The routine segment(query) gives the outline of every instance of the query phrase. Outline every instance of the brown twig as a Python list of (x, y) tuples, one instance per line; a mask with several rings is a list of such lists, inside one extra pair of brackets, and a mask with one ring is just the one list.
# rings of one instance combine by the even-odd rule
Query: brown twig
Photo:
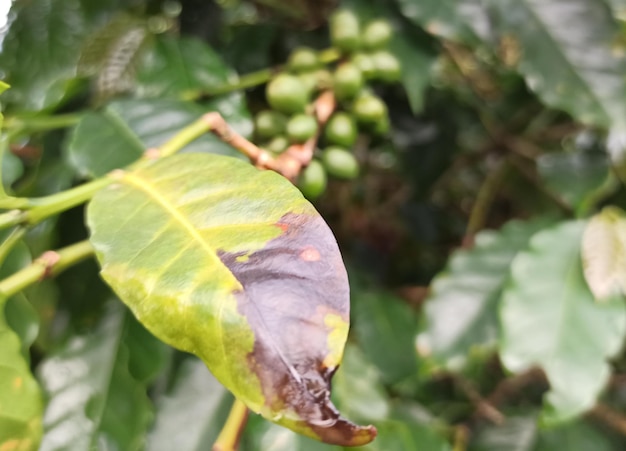
[(623, 413), (619, 412), (604, 404), (598, 403), (588, 414), (589, 417), (599, 421), (607, 425), (622, 435), (626, 437), (626, 417)]
[(454, 380), (456, 384), (475, 407), (477, 415), (488, 420), (494, 424), (499, 425), (503, 424), (505, 420), (505, 416), (498, 409), (482, 396), (470, 381), (460, 376), (454, 376)]
[(336, 107), (336, 101), (332, 91), (323, 91), (313, 104), (318, 125), (318, 131), (315, 136), (304, 143), (291, 145), (287, 150), (276, 158), (269, 152), (259, 147), (242, 136), (232, 129), (220, 114), (216, 112), (206, 113), (203, 118), (210, 127), (210, 131), (223, 141), (247, 156), (256, 167), (263, 169), (269, 169), (281, 174), (290, 180), (295, 181), (301, 170), (309, 164), (312, 159), (320, 135), (320, 131), (333, 113)]

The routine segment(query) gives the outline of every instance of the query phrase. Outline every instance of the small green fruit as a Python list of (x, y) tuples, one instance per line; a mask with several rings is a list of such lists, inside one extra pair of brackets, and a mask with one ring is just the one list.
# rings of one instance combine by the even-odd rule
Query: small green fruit
[(369, 50), (377, 50), (386, 47), (389, 43), (392, 37), (393, 31), (391, 25), (385, 20), (380, 19), (369, 23), (365, 28), (362, 37), (362, 43), (365, 48)]
[(298, 143), (301, 143), (306, 141), (314, 136), (318, 129), (318, 125), (316, 119), (311, 116), (303, 114), (298, 114), (289, 120), (286, 127), (287, 135), (290, 141)]
[(374, 125), (383, 120), (387, 117), (387, 108), (384, 102), (378, 97), (372, 94), (364, 94), (355, 100), (353, 107), (353, 112), (358, 122), (367, 125)]
[(264, 139), (269, 139), (284, 132), (287, 120), (285, 116), (278, 112), (270, 110), (265, 110), (258, 113), (255, 118), (255, 132), (258, 137)]
[(333, 82), (333, 89), (338, 99), (342, 100), (354, 98), (361, 90), (364, 85), (364, 79), (362, 73), (356, 65), (352, 63), (344, 63), (339, 66), (334, 73)]
[(304, 196), (312, 200), (318, 198), (326, 189), (327, 181), (326, 172), (322, 164), (316, 160), (312, 160), (300, 175), (297, 184), (298, 187)]
[(370, 79), (375, 77), (376, 73), (376, 68), (373, 60), (369, 54), (361, 53), (355, 53), (352, 57), (351, 61), (361, 72), (365, 79)]
[(315, 70), (319, 65), (319, 61), (317, 53), (313, 49), (306, 47), (299, 47), (292, 52), (287, 63), (290, 70), (297, 73), (307, 72)]
[(279, 75), (269, 82), (266, 88), (266, 96), (269, 104), (274, 109), (287, 114), (299, 113), (304, 111), (309, 101), (309, 96), (305, 86), (297, 76), (283, 73)]
[(286, 136), (282, 135), (278, 135), (273, 138), (264, 148), (271, 152), (275, 154), (279, 154), (283, 152), (288, 148), (290, 143)]
[(338, 49), (346, 53), (350, 53), (358, 49), (360, 45), (360, 27), (358, 19), (356, 15), (350, 11), (346, 10), (339, 10), (330, 18), (330, 32), (332, 45)]
[(325, 149), (322, 155), (322, 161), (328, 173), (338, 178), (347, 179), (353, 179), (357, 177), (359, 173), (359, 165), (356, 159), (352, 153), (345, 149), (340, 147), (332, 146)]
[(357, 137), (357, 128), (352, 116), (344, 112), (337, 112), (331, 117), (326, 126), (325, 131), (326, 140), (331, 144), (335, 144), (344, 147), (349, 148), (353, 146)]
[(388, 83), (392, 83), (398, 81), (401, 77), (401, 65), (398, 59), (391, 53), (387, 51), (378, 51), (371, 56), (375, 69), (375, 78)]

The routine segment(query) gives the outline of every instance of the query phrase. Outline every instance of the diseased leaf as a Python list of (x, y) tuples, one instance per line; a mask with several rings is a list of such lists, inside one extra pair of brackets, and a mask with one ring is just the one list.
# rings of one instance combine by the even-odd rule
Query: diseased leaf
[(222, 86), (235, 78), (235, 74), (225, 64), (217, 53), (205, 43), (197, 39), (191, 38), (176, 38), (162, 35), (157, 38), (154, 48), (147, 54), (138, 74), (138, 91), (140, 95), (147, 97), (169, 97), (188, 94), (198, 91), (209, 91)]
[(88, 222), (104, 278), (150, 331), (168, 344), (201, 357), (218, 380), (255, 412), (306, 435), (332, 443), (352, 445), (370, 442), (375, 435), (375, 429), (359, 427), (340, 417), (330, 400), (330, 381), (341, 360), (348, 329), (349, 313), (348, 281), (338, 248), (330, 230), (316, 211), (287, 180), (273, 172), (261, 172), (239, 160), (211, 154), (183, 154), (165, 158), (136, 171), (119, 174), (117, 181), (97, 194), (88, 207)]
[(590, 219), (583, 235), (582, 244), (582, 258), (584, 275), (588, 285), (596, 299), (600, 301), (606, 301), (613, 297), (626, 294), (626, 218), (623, 211), (616, 207), (608, 207)]
[(606, 360), (620, 350), (626, 330), (626, 312), (622, 299), (613, 299), (603, 304), (595, 303), (583, 277), (580, 256), (580, 244), (585, 223), (571, 221), (537, 233), (531, 240), (529, 249), (516, 255), (511, 267), (511, 278), (503, 294), (500, 315), (502, 325), (501, 358), (505, 366), (512, 372), (524, 371), (535, 365), (543, 367), (552, 389), (544, 398), (543, 421), (547, 423), (561, 422), (575, 417), (594, 405), (610, 374), (610, 369)]
[(539, 220), (531, 222), (510, 221), (500, 231), (484, 231), (477, 234), (473, 249), (456, 251), (451, 257), (445, 270), (437, 276), (431, 285), (431, 293), (424, 305), (425, 325), (417, 340), (418, 353), (429, 359), (434, 371), (440, 366), (450, 370), (458, 370), (464, 367), (473, 352), (491, 351), (496, 345), (499, 331), (497, 309), (503, 287), (508, 276), (511, 262), (517, 253), (526, 246), (530, 237), (548, 222)]
[(623, 75), (626, 70), (626, 54), (623, 44), (618, 43), (616, 39), (619, 29), (608, 8), (595, 0), (489, 0), (500, 35), (516, 45), (519, 52), (518, 70), (525, 78), (528, 85), (547, 105), (564, 110), (582, 122), (607, 127), (613, 126), (624, 128), (626, 124), (626, 80)]
[(128, 352), (125, 342), (129, 313), (118, 305), (112, 304), (93, 333), (83, 336), (75, 336), (60, 351), (43, 362), (39, 368), (39, 377), (49, 400), (44, 417), (45, 432), (40, 451), (65, 450), (112, 449), (129, 450), (140, 449), (146, 431), (152, 416), (149, 401), (146, 394), (146, 385), (133, 379), (128, 370)]
[(0, 302), (0, 450), (34, 451), (38, 449), (42, 431), (41, 422), (41, 416), (43, 408), (40, 390), (38, 385), (30, 371), (29, 366), (22, 353), (22, 346), (16, 333), (6, 323), (4, 312), (4, 302)]
[[(74, 167), (85, 176), (98, 177), (118, 168), (122, 168), (138, 159), (147, 148), (159, 146), (183, 127), (190, 124), (207, 111), (220, 111), (232, 127), (243, 135), (251, 134), (252, 124), (241, 95), (235, 94), (217, 99), (202, 106), (189, 102), (165, 99), (123, 100), (113, 102), (100, 112), (90, 112), (81, 121), (73, 131), (67, 150), (69, 160)], [(208, 152), (236, 156), (240, 155), (234, 149), (211, 134), (206, 134), (185, 147), (184, 151), (195, 152)]]
[(162, 398), (157, 404), (155, 423), (148, 437), (147, 451), (169, 451), (177, 449), (188, 451), (203, 451), (207, 449), (208, 444), (214, 443), (226, 419), (232, 403), (232, 397), (229, 393), (208, 371), (205, 364), (196, 358), (185, 360), (178, 371), (171, 391)]

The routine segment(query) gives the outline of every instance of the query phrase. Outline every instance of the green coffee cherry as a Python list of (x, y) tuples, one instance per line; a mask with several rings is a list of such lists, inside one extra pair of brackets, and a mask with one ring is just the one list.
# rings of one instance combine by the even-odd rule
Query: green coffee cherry
[(363, 31), (362, 40), (363, 47), (369, 50), (375, 50), (385, 48), (389, 43), (392, 37), (393, 31), (391, 25), (385, 20), (380, 19), (369, 23)]
[(292, 142), (301, 143), (306, 141), (316, 134), (318, 127), (316, 119), (311, 116), (303, 114), (298, 114), (289, 120), (286, 127), (287, 136)]
[(337, 112), (331, 117), (326, 126), (325, 131), (325, 136), (328, 143), (348, 148), (353, 146), (357, 137), (357, 128), (352, 116), (344, 112)]
[(355, 14), (347, 10), (339, 10), (330, 18), (330, 32), (332, 45), (343, 52), (350, 53), (358, 49), (360, 45), (360, 27), (358, 19)]
[(287, 114), (299, 113), (304, 111), (309, 101), (309, 96), (305, 86), (297, 76), (283, 73), (279, 75), (269, 82), (266, 88), (266, 97), (269, 104), (274, 109)]
[(318, 86), (318, 79), (316, 70), (309, 72), (305, 72), (298, 74), (298, 77), (302, 83), (308, 93), (309, 97), (315, 92)]
[(256, 134), (259, 138), (266, 139), (271, 138), (284, 132), (287, 120), (287, 118), (282, 114), (278, 112), (270, 110), (265, 110), (258, 113), (255, 118), (255, 130)]
[(344, 179), (353, 179), (357, 177), (359, 173), (359, 166), (357, 160), (351, 152), (341, 147), (332, 146), (325, 149), (322, 155), (322, 161), (328, 173), (336, 177)]
[(359, 123), (369, 125), (375, 125), (386, 118), (388, 113), (385, 103), (378, 97), (372, 94), (365, 94), (358, 97), (353, 104), (353, 114)]
[(376, 75), (376, 68), (373, 60), (369, 54), (359, 52), (354, 54), (351, 59), (352, 63), (360, 70), (362, 74), (365, 79), (373, 79)]
[(322, 164), (316, 160), (312, 160), (306, 168), (301, 173), (297, 183), (298, 188), (299, 188), (304, 196), (312, 200), (318, 198), (326, 189), (327, 181), (326, 172)]
[(290, 70), (297, 73), (307, 72), (315, 70), (319, 65), (319, 61), (317, 53), (313, 49), (306, 47), (299, 47), (292, 52), (288, 60), (287, 64)]
[(398, 81), (401, 77), (401, 65), (398, 59), (391, 53), (387, 51), (382, 50), (374, 53), (371, 56), (375, 69), (375, 78), (388, 83), (392, 83)]
[(278, 135), (273, 138), (264, 148), (269, 151), (275, 154), (279, 154), (285, 151), (290, 146), (290, 142), (286, 136), (282, 135)]
[(352, 63), (344, 63), (339, 66), (334, 73), (333, 82), (333, 89), (338, 99), (342, 100), (354, 98), (361, 90), (364, 85), (364, 79), (362, 73), (356, 65)]

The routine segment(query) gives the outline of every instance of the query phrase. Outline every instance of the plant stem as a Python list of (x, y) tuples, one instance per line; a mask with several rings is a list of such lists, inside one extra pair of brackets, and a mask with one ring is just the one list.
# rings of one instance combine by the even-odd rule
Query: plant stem
[(0, 266), (3, 264), (8, 255), (11, 251), (24, 235), (26, 232), (26, 228), (22, 227), (18, 227), (12, 231), (6, 239), (0, 245)]
[(244, 403), (238, 399), (235, 399), (228, 417), (215, 443), (212, 448), (212, 451), (236, 451), (238, 446), (239, 439), (244, 428), (248, 417), (248, 410)]
[(0, 282), (0, 303), (23, 290), (30, 285), (45, 278), (53, 277), (69, 267), (74, 265), (93, 255), (93, 249), (89, 241), (87, 240), (68, 246), (57, 251), (47, 251), (43, 255), (28, 266), (6, 278)]
[(6, 129), (17, 130), (21, 132), (34, 132), (47, 131), (72, 126), (78, 123), (85, 113), (72, 113), (40, 117), (13, 117), (6, 120), (3, 127)]

